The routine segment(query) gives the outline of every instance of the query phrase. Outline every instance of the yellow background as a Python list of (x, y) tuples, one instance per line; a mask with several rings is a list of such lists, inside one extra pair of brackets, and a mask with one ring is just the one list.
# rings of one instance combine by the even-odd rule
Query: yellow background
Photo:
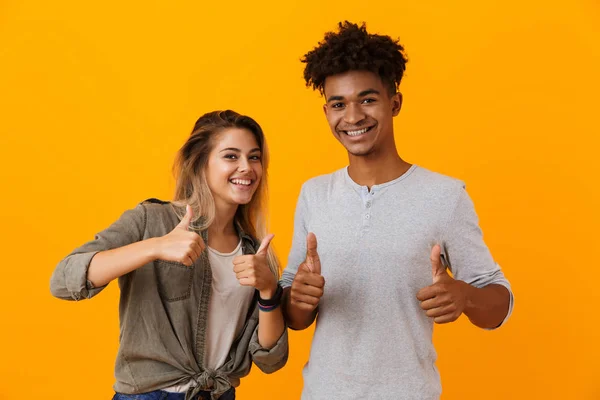
[[(0, 92), (1, 262), (0, 399), (108, 399), (112, 394), (113, 364), (118, 344), (117, 285), (113, 284), (94, 300), (72, 303), (51, 298), (48, 280), (58, 260), (140, 201), (149, 197), (170, 198), (173, 188), (170, 164), (199, 114), (226, 107), (255, 117), (265, 130), (272, 153), (270, 175), (272, 228), (278, 253), (284, 261), (290, 246), (293, 212), (301, 183), (310, 177), (335, 170), (346, 164), (346, 154), (330, 133), (321, 110), (322, 98), (304, 87), (300, 57), (340, 20), (366, 21), (370, 30), (402, 38), (410, 59), (402, 88), (405, 106), (395, 122), (399, 151), (406, 160), (464, 180), (475, 202), (488, 245), (513, 285), (517, 308), (507, 326), (490, 333), (471, 326), (465, 318), (434, 330), (445, 400), (484, 399), (600, 399), (600, 311), (598, 228), (600, 224), (598, 177), (600, 70), (600, 4), (596, 1), (428, 1), (260, 2), (232, 1), (0, 1)], [(238, 389), (238, 399), (298, 399), (302, 387), (301, 368), (307, 358), (312, 331), (291, 334), (291, 355), (286, 368), (268, 377), (255, 368)]]

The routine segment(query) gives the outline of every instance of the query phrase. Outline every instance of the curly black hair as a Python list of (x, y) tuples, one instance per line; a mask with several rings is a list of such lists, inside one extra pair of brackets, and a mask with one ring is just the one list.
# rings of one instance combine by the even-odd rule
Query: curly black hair
[(378, 35), (368, 33), (364, 22), (360, 25), (346, 21), (338, 23), (339, 32), (330, 32), (326, 33), (323, 41), (318, 44), (315, 48), (304, 55), (301, 61), (306, 64), (304, 72), (304, 77), (307, 86), (320, 91), (323, 95), (325, 79), (329, 76), (355, 70), (365, 70), (378, 74), (392, 95), (396, 93), (406, 67), (408, 60), (404, 52), (403, 46), (389, 36)]

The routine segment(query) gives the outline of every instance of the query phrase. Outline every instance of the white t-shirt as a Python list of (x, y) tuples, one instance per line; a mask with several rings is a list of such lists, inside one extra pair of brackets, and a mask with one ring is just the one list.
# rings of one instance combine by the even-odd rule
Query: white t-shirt
[[(254, 295), (255, 288), (240, 285), (233, 270), (233, 259), (242, 254), (241, 240), (235, 250), (230, 253), (222, 253), (208, 247), (208, 255), (212, 273), (212, 281), (211, 296), (209, 302), (206, 336), (205, 364), (207, 368), (216, 370), (225, 363), (232, 344), (243, 328), (248, 310)], [(165, 391), (182, 393), (196, 383), (192, 380), (187, 383), (161, 389)]]

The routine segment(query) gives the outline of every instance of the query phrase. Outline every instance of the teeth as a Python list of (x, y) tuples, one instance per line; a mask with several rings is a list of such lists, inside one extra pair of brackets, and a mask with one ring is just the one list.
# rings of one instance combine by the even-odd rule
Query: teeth
[(243, 185), (248, 186), (251, 184), (251, 180), (239, 179), (232, 179), (231, 182), (235, 184)]
[(357, 136), (359, 135), (367, 132), (369, 128), (364, 128), (360, 130), (350, 131), (346, 131), (347, 135), (352, 136)]

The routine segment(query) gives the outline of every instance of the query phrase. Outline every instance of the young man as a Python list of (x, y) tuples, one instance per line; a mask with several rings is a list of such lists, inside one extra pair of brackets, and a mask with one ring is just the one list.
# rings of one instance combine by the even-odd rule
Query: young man
[(284, 311), (289, 327), (304, 330), (318, 317), (309, 360), (304, 369), (303, 400), (361, 399), (394, 400), (411, 399), (430, 400), (439, 398), (441, 391), (440, 378), (435, 365), (436, 353), (432, 343), (433, 323), (454, 322), (463, 312), (475, 326), (490, 329), (500, 326), (509, 316), (513, 301), (510, 286), (483, 241), (476, 213), (462, 182), (407, 163), (397, 153), (393, 132), (393, 119), (401, 110), (402, 96), (397, 90), (407, 63), (401, 44), (387, 36), (369, 34), (365, 27), (347, 22), (339, 24), (339, 31), (327, 33), (323, 42), (303, 57), (305, 82), (325, 96), (324, 112), (333, 134), (348, 152), (349, 166), (333, 173), (311, 179), (303, 185), (296, 209), (293, 243), (287, 267), (282, 277)]

